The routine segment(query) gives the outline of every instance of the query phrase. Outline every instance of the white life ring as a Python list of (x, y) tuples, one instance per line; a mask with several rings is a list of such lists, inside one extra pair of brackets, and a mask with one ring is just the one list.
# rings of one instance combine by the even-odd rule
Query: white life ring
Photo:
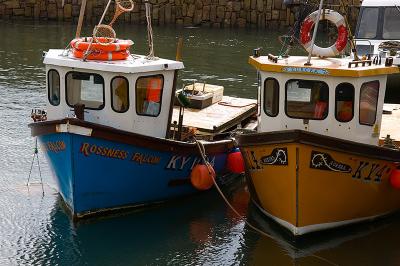
[[(336, 11), (327, 9), (324, 13), (321, 13), (321, 19), (326, 19), (336, 25), (338, 32), (338, 36), (336, 42), (332, 46), (324, 48), (318, 46), (314, 44), (312, 55), (322, 57), (332, 57), (338, 55), (346, 47), (348, 39), (348, 32), (345, 21), (344, 17)], [(300, 35), (300, 42), (307, 52), (311, 52), (312, 42), (312, 30), (318, 18), (318, 10), (306, 17), (301, 26)]]

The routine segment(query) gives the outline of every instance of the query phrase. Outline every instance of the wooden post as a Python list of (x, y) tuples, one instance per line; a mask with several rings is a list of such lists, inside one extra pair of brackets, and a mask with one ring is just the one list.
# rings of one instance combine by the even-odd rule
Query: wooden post
[(84, 15), (86, 7), (86, 4), (87, 0), (82, 0), (80, 11), (80, 15), (79, 16), (77, 28), (75, 38), (79, 38), (81, 33), (81, 30), (83, 22)]
[(176, 55), (176, 61), (182, 61), (182, 55), (183, 43), (183, 39), (181, 36), (178, 41)]

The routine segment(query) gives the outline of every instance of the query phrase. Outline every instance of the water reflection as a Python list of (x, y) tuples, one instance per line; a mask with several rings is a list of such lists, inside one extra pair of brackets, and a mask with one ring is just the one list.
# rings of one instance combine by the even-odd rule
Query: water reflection
[(276, 265), (298, 264), (303, 265), (396, 265), (400, 264), (400, 256), (395, 250), (400, 246), (394, 241), (400, 237), (400, 231), (398, 225), (400, 222), (400, 216), (399, 214), (377, 220), (373, 222), (367, 222), (326, 231), (318, 232), (303, 236), (299, 238), (293, 238), (288, 231), (285, 230), (270, 219), (267, 219), (251, 204), (248, 211), (248, 221), (255, 225), (259, 228), (273, 236), (274, 239), (267, 238), (259, 236), (255, 238), (253, 233), (245, 237), (245, 242), (248, 249), (246, 253), (250, 258), (250, 264), (258, 265), (263, 261), (270, 261), (274, 258), (280, 258), (274, 254), (285, 251), (287, 257), (281, 257)]
[(227, 265), (238, 264), (241, 258), (236, 255), (241, 254), (243, 225), (242, 221), (231, 222), (226, 215), (225, 207), (214, 192), (201, 195), (197, 195), (182, 201), (171, 202), (157, 207), (117, 215), (110, 217), (94, 218), (74, 224), (65, 213), (62, 206), (61, 198), (58, 197), (51, 213), (45, 236), (38, 239), (36, 243), (32, 245), (24, 251), (25, 262), (29, 262), (31, 258), (43, 257), (49, 265), (55, 265), (61, 262), (66, 265), (148, 265), (171, 264), (188, 265), (221, 264)]

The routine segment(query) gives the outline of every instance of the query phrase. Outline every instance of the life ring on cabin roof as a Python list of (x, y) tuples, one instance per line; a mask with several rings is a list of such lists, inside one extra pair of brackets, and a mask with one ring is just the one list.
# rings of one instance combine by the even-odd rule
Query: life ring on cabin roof
[[(314, 45), (312, 55), (323, 57), (332, 57), (338, 55), (346, 47), (348, 39), (348, 32), (345, 21), (344, 17), (336, 11), (327, 9), (321, 15), (321, 19), (325, 19), (331, 22), (336, 25), (338, 32), (338, 36), (335, 43), (331, 46), (325, 48)], [(311, 52), (312, 42), (312, 30), (318, 18), (318, 10), (306, 17), (301, 26), (300, 35), (300, 42), (307, 52)]]
[[(126, 40), (116, 39), (116, 41), (106, 45), (92, 41), (92, 37), (85, 37), (81, 38), (73, 39), (70, 44), (72, 48), (83, 51), (85, 51), (89, 48), (95, 50), (99, 50), (107, 52), (115, 52), (128, 50), (133, 44), (133, 41), (129, 40)], [(101, 43), (104, 38), (100, 37), (101, 38), (97, 38)]]
[[(121, 51), (115, 52), (110, 52), (98, 50), (91, 50), (87, 57), (88, 60), (110, 61), (119, 60), (124, 60), (128, 58), (130, 54), (128, 50)], [(84, 58), (85, 52), (84, 50), (73, 49), (72, 48), (74, 57), (79, 58)]]

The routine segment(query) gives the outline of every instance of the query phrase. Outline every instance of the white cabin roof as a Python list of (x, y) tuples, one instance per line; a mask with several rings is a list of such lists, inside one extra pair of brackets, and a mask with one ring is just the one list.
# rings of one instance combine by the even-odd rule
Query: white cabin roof
[(156, 71), (184, 69), (184, 66), (182, 62), (164, 59), (152, 60), (146, 59), (146, 56), (140, 55), (131, 55), (127, 60), (107, 61), (98, 61), (92, 60), (82, 61), (82, 59), (73, 57), (71, 53), (68, 55), (62, 55), (66, 52), (61, 49), (50, 49), (45, 55), (44, 60), (44, 64), (76, 68), (111, 72), (126, 73), (139, 73)]
[(383, 6), (400, 6), (400, 0), (363, 0), (362, 2), (362, 6), (374, 6), (378, 7)]

